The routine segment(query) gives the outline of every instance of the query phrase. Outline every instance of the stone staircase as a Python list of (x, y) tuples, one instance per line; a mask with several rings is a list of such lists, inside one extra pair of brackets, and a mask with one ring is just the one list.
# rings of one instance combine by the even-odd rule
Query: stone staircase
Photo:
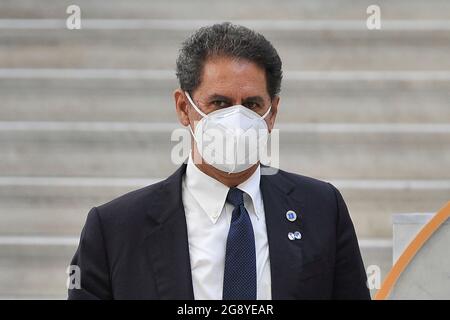
[(82, 30), (68, 30), (64, 28), (67, 7), (72, 1), (3, 0), (0, 4), (0, 298), (65, 298), (65, 270), (75, 250), (78, 237), (89, 209), (126, 192), (156, 181), (168, 175), (177, 167), (170, 159), (172, 129), (177, 127), (172, 92), (177, 85), (174, 68), (180, 42), (198, 26), (210, 21), (240, 20), (262, 32), (277, 48), (283, 61), (285, 73), (278, 124), (281, 140), (280, 166), (284, 169), (330, 181), (340, 189), (346, 200), (359, 237), (366, 265), (379, 264), (384, 278), (392, 263), (391, 214), (403, 212), (436, 212), (450, 197), (450, 1), (421, 1), (417, 0), (377, 1), (382, 13), (382, 30), (369, 31), (365, 28), (366, 10), (371, 1), (304, 1), (295, 0), (279, 1), (263, 0), (214, 2), (145, 0), (77, 1), (82, 10)]

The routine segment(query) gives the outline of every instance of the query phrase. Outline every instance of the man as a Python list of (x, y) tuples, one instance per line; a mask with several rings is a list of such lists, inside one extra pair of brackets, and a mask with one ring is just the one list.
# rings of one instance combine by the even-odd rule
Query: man
[(261, 142), (273, 128), (278, 109), (282, 74), (281, 61), (275, 49), (263, 36), (244, 27), (223, 23), (200, 29), (184, 43), (177, 62), (177, 74), (181, 87), (174, 91), (176, 110), (180, 123), (191, 131), (193, 138), (189, 160), (166, 180), (130, 193), (91, 210), (81, 235), (80, 244), (71, 264), (79, 267), (81, 272), (81, 289), (69, 289), (69, 299), (363, 299), (369, 299), (366, 277), (354, 229), (343, 199), (338, 190), (328, 183), (279, 170), (274, 174), (264, 174), (258, 158), (252, 160), (244, 155), (244, 161), (219, 161), (207, 152), (200, 141), (207, 129), (214, 129), (229, 138), (237, 149), (240, 145), (243, 131), (253, 129), (262, 135)]

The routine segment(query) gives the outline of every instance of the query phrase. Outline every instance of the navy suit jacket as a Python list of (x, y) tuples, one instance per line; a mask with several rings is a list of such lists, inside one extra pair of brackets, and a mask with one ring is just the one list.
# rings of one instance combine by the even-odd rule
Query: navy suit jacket
[[(79, 266), (81, 273), (81, 289), (69, 289), (68, 299), (194, 299), (190, 263), (187, 228), (182, 200), (181, 182), (186, 169), (185, 163), (167, 179), (157, 183), (129, 193), (103, 205), (91, 209), (81, 235), (79, 246), (70, 264)], [(353, 225), (343, 198), (337, 189), (329, 183), (279, 170), (276, 175), (262, 175), (260, 183), (264, 204), (269, 247), (272, 293), (272, 299), (371, 299), (366, 284), (366, 275)], [(293, 223), (286, 219), (287, 210), (294, 210), (299, 217)], [(289, 240), (288, 232), (301, 231), (302, 240)]]

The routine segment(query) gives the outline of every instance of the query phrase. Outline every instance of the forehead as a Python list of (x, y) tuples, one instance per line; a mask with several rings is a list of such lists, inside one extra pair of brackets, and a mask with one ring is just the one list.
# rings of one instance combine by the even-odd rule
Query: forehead
[(236, 98), (244, 98), (247, 96), (268, 96), (265, 71), (255, 63), (244, 59), (235, 59), (227, 57), (214, 57), (206, 60), (202, 71), (200, 84), (196, 91), (203, 95), (221, 94), (222, 95)]

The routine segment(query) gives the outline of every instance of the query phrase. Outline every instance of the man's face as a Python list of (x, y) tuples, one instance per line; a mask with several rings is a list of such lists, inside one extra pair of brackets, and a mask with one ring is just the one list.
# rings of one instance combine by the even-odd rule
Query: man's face
[[(206, 61), (202, 72), (200, 84), (194, 92), (190, 93), (195, 104), (206, 114), (224, 108), (240, 104), (261, 115), (267, 111), (270, 105), (272, 105), (271, 113), (265, 118), (270, 131), (272, 129), (276, 115), (279, 100), (278, 96), (271, 101), (267, 89), (265, 71), (256, 64), (247, 60), (224, 57), (215, 57)], [(200, 120), (202, 116), (191, 106), (181, 90), (175, 91), (175, 97), (177, 104), (177, 111), (180, 122), (185, 126), (190, 125), (193, 129), (196, 122)]]

